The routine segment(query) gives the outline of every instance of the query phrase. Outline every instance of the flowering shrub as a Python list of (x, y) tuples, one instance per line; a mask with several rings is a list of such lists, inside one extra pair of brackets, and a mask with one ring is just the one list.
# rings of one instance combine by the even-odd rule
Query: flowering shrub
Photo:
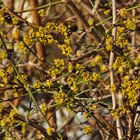
[[(53, 1), (48, 4), (42, 1), (29, 0), (21, 3), (12, 0), (10, 4), (0, 3), (0, 96), (0, 137), (5, 140), (18, 139), (36, 139), (53, 140), (74, 139), (121, 139), (140, 139), (139, 115), (140, 103), (140, 68), (139, 41), (138, 37), (139, 33), (139, 20), (140, 4), (130, 1), (128, 3), (113, 1), (95, 1), (94, 3), (90, 0), (77, 1), (73, 0)], [(14, 9), (14, 5), (19, 5), (19, 10)], [(29, 13), (26, 18), (24, 13)], [(26, 9), (24, 6), (31, 7)]]

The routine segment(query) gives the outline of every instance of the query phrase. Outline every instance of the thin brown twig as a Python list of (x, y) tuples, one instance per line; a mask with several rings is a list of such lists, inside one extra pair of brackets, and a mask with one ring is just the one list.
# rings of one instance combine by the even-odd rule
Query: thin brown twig
[[(110, 85), (113, 86), (115, 85), (114, 74), (113, 68), (112, 65), (113, 67), (114, 57), (115, 55), (113, 51), (111, 51), (110, 54), (109, 66), (110, 70)], [(112, 24), (115, 24), (116, 20), (116, 15), (117, 17), (116, 10), (116, 0), (112, 0)], [(118, 139), (122, 139), (122, 130), (120, 122), (120, 120), (118, 117), (116, 120), (116, 126), (118, 135)], [(116, 95), (112, 90), (111, 92), (112, 96), (112, 100), (113, 110), (117, 109), (116, 108), (116, 103), (117, 105), (116, 100)], [(116, 37), (116, 28), (115, 26), (112, 30), (112, 35), (115, 41)]]

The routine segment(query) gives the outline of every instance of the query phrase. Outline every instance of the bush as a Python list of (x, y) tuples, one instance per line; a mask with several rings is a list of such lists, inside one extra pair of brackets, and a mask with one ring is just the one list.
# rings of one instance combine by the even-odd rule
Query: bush
[(135, 0), (131, 1), (103, 1), (96, 0), (94, 3), (92, 0), (74, 1), (68, 0), (47, 2), (43, 1), (31, 0), (27, 1), (23, 0), (19, 3), (18, 1), (10, 0), (1, 2), (0, 7), (0, 91), (0, 137), (3, 139), (43, 139), (54, 140), (73, 139), (71, 140), (94, 139), (100, 140), (115, 139), (140, 139), (139, 117), (140, 95), (140, 73), (139, 36), (139, 20), (140, 5)]

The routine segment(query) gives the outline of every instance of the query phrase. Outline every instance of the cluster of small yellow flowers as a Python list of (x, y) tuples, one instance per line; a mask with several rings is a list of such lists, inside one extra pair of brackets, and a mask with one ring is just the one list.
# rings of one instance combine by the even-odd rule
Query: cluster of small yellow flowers
[(67, 80), (68, 85), (70, 86), (77, 81), (76, 80), (74, 77), (68, 77)]
[(12, 18), (12, 24), (16, 25), (18, 22), (17, 18), (13, 17)]
[(48, 33), (47, 29), (44, 27), (39, 27), (39, 29), (31, 34), (32, 38), (33, 38), (37, 41), (42, 42), (44, 44), (51, 44), (54, 40), (52, 35)]
[(69, 46), (70, 46), (70, 42), (71, 43), (69, 38), (67, 36), (66, 39), (64, 41), (65, 44)]
[(131, 64), (127, 59), (126, 62), (122, 56), (118, 56), (115, 61), (113, 65), (113, 67), (116, 71), (117, 70), (118, 73), (122, 73), (126, 70), (124, 69), (130, 69), (131, 68)]
[(105, 16), (106, 15), (109, 15), (111, 11), (109, 10), (111, 9), (108, 9), (104, 11)]
[(123, 8), (119, 10), (119, 14), (122, 18), (126, 18), (128, 14), (128, 12), (126, 8)]
[(122, 27), (118, 28), (117, 35), (117, 37), (115, 41), (115, 44), (121, 48), (123, 48), (129, 45), (129, 43), (125, 36), (123, 35), (122, 34), (122, 33), (124, 29), (125, 28)]
[(7, 53), (4, 51), (0, 51), (0, 58), (3, 59), (7, 58)]
[(72, 49), (71, 46), (69, 46), (65, 44), (59, 44), (58, 47), (59, 48), (62, 50), (62, 54), (67, 56), (71, 54), (72, 53)]
[(5, 84), (8, 83), (8, 74), (5, 70), (1, 69), (0, 70), (0, 79), (1, 83), (0, 81), (0, 87), (4, 87)]
[(23, 41), (19, 41), (17, 44), (17, 48), (20, 49), (21, 52), (26, 53), (27, 49), (25, 46), (24, 42)]
[(132, 31), (136, 29), (136, 25), (138, 22), (138, 20), (136, 19), (132, 19), (128, 18), (128, 19), (124, 21), (124, 26), (125, 24), (126, 28), (132, 30)]
[(9, 50), (13, 50), (14, 48), (14, 46), (12, 45), (8, 45), (7, 48)]
[(89, 112), (84, 112), (83, 115), (84, 119), (87, 119), (92, 116), (90, 114)]
[(19, 37), (20, 31), (21, 30), (17, 29), (13, 32), (12, 38), (17, 40)]
[(72, 84), (70, 88), (73, 92), (74, 93), (78, 93), (79, 89), (79, 88), (76, 83), (77, 82), (73, 83), (73, 86)]
[(64, 60), (65, 59), (54, 59), (54, 63), (57, 68), (64, 68), (65, 63)]
[(44, 114), (48, 109), (47, 106), (48, 105), (44, 102), (43, 102), (40, 107), (40, 108)]
[(113, 43), (113, 37), (109, 35), (107, 35), (105, 43), (106, 47), (106, 50), (109, 51), (112, 49)]
[(91, 61), (90, 63), (93, 67), (94, 66), (101, 62), (102, 60), (102, 56), (101, 55), (96, 55)]
[(53, 136), (52, 135), (54, 131), (52, 127), (48, 127), (47, 129), (46, 127), (46, 131), (49, 136)]
[(113, 85), (111, 85), (111, 90), (114, 94), (116, 92), (117, 88), (115, 84)]
[(45, 9), (42, 9), (38, 11), (38, 13), (40, 17), (44, 17), (46, 14), (46, 13)]
[(65, 40), (64, 38), (64, 44), (59, 44), (58, 47), (62, 50), (62, 54), (67, 56), (71, 54), (72, 50), (71, 46), (70, 45), (70, 39), (68, 34), (70, 25), (69, 23), (67, 27), (62, 23), (58, 26), (58, 32), (59, 32), (63, 35), (64, 35)]
[(32, 87), (36, 89), (37, 89), (41, 88), (41, 84), (40, 81), (36, 81), (34, 82)]
[(124, 116), (124, 114), (128, 114), (130, 112), (129, 107), (128, 107), (125, 105), (121, 105), (120, 107), (116, 109), (111, 111), (112, 116), (116, 118), (117, 118), (121, 117), (122, 113)]
[(25, 74), (19, 74), (21, 75), (17, 75), (16, 78), (18, 80), (22, 83), (25, 83), (23, 82), (27, 81), (27, 75)]
[(13, 126), (13, 125), (15, 122), (15, 115), (18, 114), (14, 111), (16, 110), (11, 110), (11, 111), (8, 117), (6, 118), (2, 118), (4, 119), (0, 120), (0, 126), (3, 127), (8, 127)]
[(6, 71), (8, 74), (12, 74), (14, 70), (12, 66), (8, 66), (6, 70)]
[(88, 21), (88, 22), (90, 26), (94, 26), (94, 22), (93, 18), (89, 18)]
[(99, 74), (94, 72), (95, 73), (91, 74), (90, 79), (95, 82), (100, 79), (100, 75)]
[(72, 63), (71, 62), (68, 66), (68, 72), (71, 73), (73, 71), (74, 67)]
[(65, 35), (65, 37), (67, 37), (67, 33), (68, 29), (63, 23), (60, 23), (58, 27), (59, 32)]
[(102, 64), (100, 66), (100, 71), (103, 72), (107, 71), (108, 69), (108, 67), (106, 65)]
[(83, 79), (83, 80), (88, 81), (90, 80), (90, 74), (86, 72), (83, 72), (81, 76)]
[(121, 86), (121, 91), (125, 98), (126, 97), (128, 99), (129, 105), (133, 107), (133, 106), (137, 103), (138, 99), (137, 95), (138, 96), (137, 94), (140, 89), (140, 85), (139, 78), (136, 78), (132, 80), (125, 80), (124, 78), (124, 81)]
[(0, 8), (0, 22), (2, 25), (5, 21), (4, 15), (5, 11), (5, 9), (4, 8)]
[(14, 89), (13, 96), (14, 97), (18, 97), (19, 96), (19, 92), (18, 94), (17, 90)]
[(0, 77), (4, 77), (5, 75), (5, 71), (2, 69), (0, 69)]
[(87, 135), (91, 134), (92, 133), (92, 129), (91, 126), (87, 125), (85, 126), (83, 126), (82, 130), (83, 128), (83, 133)]
[(57, 68), (55, 68), (54, 66), (48, 70), (48, 72), (49, 76), (51, 76), (54, 80), (56, 77), (60, 72), (61, 71)]
[(67, 96), (61, 89), (59, 92), (54, 94), (54, 100), (56, 104), (63, 104), (65, 101)]
[(45, 27), (46, 31), (49, 32), (54, 31), (58, 32), (58, 25), (54, 23), (48, 22)]
[(78, 70), (83, 69), (85, 67), (81, 64), (76, 63), (75, 69)]
[(119, 118), (120, 116), (120, 111), (117, 109), (111, 111), (111, 115), (115, 118)]
[(48, 80), (45, 82), (45, 86), (49, 88), (53, 85), (53, 84), (52, 80)]
[(84, 70), (84, 66), (81, 64), (76, 63), (75, 69), (75, 73), (78, 74), (80, 73), (83, 68)]
[(28, 34), (24, 35), (23, 40), (28, 46), (32, 45), (34, 42), (31, 36), (32, 35), (26, 35)]
[(125, 28), (123, 27), (119, 27), (121, 26), (117, 27), (117, 33), (116, 34), (118, 38), (120, 35), (123, 35), (121, 34), (125, 32)]

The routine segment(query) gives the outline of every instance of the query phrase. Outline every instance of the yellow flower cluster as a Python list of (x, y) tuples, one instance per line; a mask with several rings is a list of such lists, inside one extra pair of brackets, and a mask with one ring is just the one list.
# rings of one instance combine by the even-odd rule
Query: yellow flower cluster
[(25, 53), (27, 51), (27, 47), (26, 49), (25, 45), (23, 41), (19, 41), (17, 44), (17, 48), (22, 52)]
[(0, 57), (1, 59), (5, 59), (7, 57), (7, 53), (4, 51), (0, 51)]
[(116, 37), (115, 43), (118, 47), (123, 48), (124, 48), (124, 47), (129, 45), (129, 43), (127, 39), (124, 34), (125, 30), (125, 28), (123, 27), (119, 27), (118, 26), (117, 31), (116, 35), (117, 33), (117, 39)]
[(106, 50), (109, 51), (112, 49), (113, 43), (113, 37), (109, 35), (107, 35), (105, 43), (106, 47)]
[(7, 85), (8, 82), (8, 74), (4, 69), (0, 69), (0, 87), (4, 87), (6, 83)]
[(128, 13), (127, 9), (125, 8), (123, 8), (119, 10), (119, 13), (122, 18), (126, 18)]
[(65, 64), (64, 59), (54, 59), (54, 63), (57, 68), (63, 68)]
[(68, 72), (71, 73), (73, 71), (74, 67), (72, 63), (71, 62), (68, 66)]
[(54, 100), (56, 104), (63, 104), (65, 101), (67, 96), (61, 89), (59, 92), (54, 94)]
[(76, 93), (78, 92), (78, 88), (79, 89), (77, 84), (76, 83), (76, 78), (72, 77), (68, 77), (67, 80), (68, 85), (73, 92)]
[(136, 78), (132, 80), (125, 80), (124, 78), (124, 81), (121, 86), (121, 91), (125, 98), (126, 97), (128, 99), (129, 105), (133, 107), (137, 102), (138, 100), (138, 92), (140, 89), (140, 79), (138, 78)]
[(4, 15), (5, 11), (5, 9), (4, 8), (0, 8), (0, 22), (2, 25), (5, 21)]
[(136, 19), (132, 19), (128, 18), (128, 19), (124, 21), (124, 25), (125, 25), (127, 29), (134, 30), (136, 29), (136, 25), (138, 22), (138, 20)]
[(3, 127), (8, 127), (13, 126), (13, 125), (15, 122), (15, 115), (18, 114), (14, 111), (16, 110), (11, 110), (11, 111), (8, 117), (6, 118), (2, 118), (4, 119), (0, 120), (0, 126)]
[(99, 74), (94, 72), (95, 73), (91, 74), (90, 79), (95, 82), (100, 79), (100, 75)]
[(29, 47), (32, 43), (33, 44), (34, 41), (33, 41), (31, 36), (26, 34), (27, 35), (24, 35), (23, 40)]
[(87, 72), (83, 72), (82, 75), (83, 80), (88, 81), (90, 80), (90, 74)]
[(84, 118), (87, 119), (91, 116), (89, 112), (84, 112), (83, 115)]
[(83, 133), (87, 135), (91, 134), (92, 133), (92, 129), (91, 126), (87, 125), (85, 126), (83, 126)]
[(46, 13), (45, 9), (42, 9), (38, 11), (38, 13), (40, 17), (44, 17), (46, 14)]
[(111, 9), (108, 9), (104, 11), (105, 16), (106, 15), (109, 15), (111, 11), (109, 10)]
[(111, 90), (114, 94), (116, 92), (117, 88), (115, 85), (111, 85)]
[(40, 81), (36, 81), (34, 82), (32, 87), (36, 89), (37, 89), (41, 88), (41, 84)]
[(82, 73), (82, 77), (85, 81), (89, 81), (90, 80), (95, 82), (100, 79), (100, 75), (99, 74), (94, 72), (95, 73), (90, 74), (86, 72), (84, 72)]
[(72, 52), (71, 46), (69, 46), (65, 44), (59, 44), (58, 47), (59, 48), (62, 50), (62, 54), (67, 56), (71, 54)]
[(117, 70), (118, 73), (122, 73), (126, 70), (124, 69), (130, 69), (131, 67), (131, 65), (129, 61), (127, 60), (123, 60), (125, 59), (121, 56), (118, 56), (115, 61), (113, 65), (113, 67), (116, 71)]
[(53, 85), (53, 84), (52, 80), (48, 80), (45, 82), (45, 86), (49, 88)]
[(52, 135), (54, 131), (52, 127), (48, 127), (46, 130), (47, 133), (50, 137)]
[(93, 67), (94, 66), (101, 62), (102, 60), (102, 56), (101, 55), (96, 55), (91, 61), (90, 63)]
[(43, 102), (40, 107), (40, 108), (44, 114), (48, 109), (47, 106), (48, 105), (44, 102)]
[(54, 42), (53, 36), (50, 34), (48, 32), (46, 28), (47, 27), (39, 27), (38, 31), (32, 33), (31, 37), (32, 35), (32, 39), (33, 38), (37, 41), (42, 42), (44, 44), (52, 44), (50, 43)]
[(54, 80), (56, 77), (60, 72), (61, 71), (57, 68), (55, 68), (54, 66), (48, 70), (48, 72), (49, 76), (51, 76)]
[(100, 71), (103, 72), (107, 71), (108, 69), (108, 67), (106, 65), (102, 64), (100, 66)]
[(25, 83), (23, 82), (27, 81), (27, 75), (25, 74), (19, 74), (21, 75), (17, 75), (16, 78), (18, 80), (22, 83)]

